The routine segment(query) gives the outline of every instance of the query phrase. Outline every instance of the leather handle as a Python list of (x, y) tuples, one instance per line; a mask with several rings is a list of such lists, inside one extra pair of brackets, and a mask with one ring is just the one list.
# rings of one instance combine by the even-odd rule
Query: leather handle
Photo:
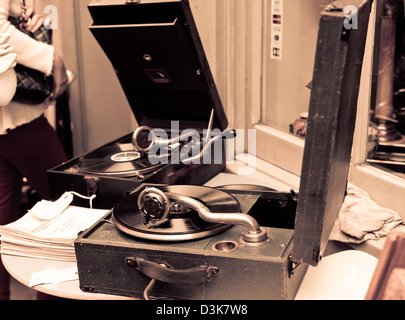
[(127, 265), (136, 268), (140, 272), (150, 278), (164, 283), (177, 284), (187, 284), (202, 283), (208, 281), (210, 281), (212, 277), (219, 274), (219, 269), (215, 267), (211, 267), (206, 265), (195, 268), (188, 269), (182, 270), (177, 270), (172, 268), (166, 264), (153, 262), (145, 260), (140, 258), (135, 257), (133, 258), (127, 258), (126, 261)]

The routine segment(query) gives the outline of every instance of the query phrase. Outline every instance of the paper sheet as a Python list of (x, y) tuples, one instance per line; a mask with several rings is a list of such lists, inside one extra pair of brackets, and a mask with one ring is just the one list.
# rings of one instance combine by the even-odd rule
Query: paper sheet
[(5, 226), (0, 226), (1, 254), (7, 254), (28, 257), (68, 261), (75, 261), (74, 246), (74, 242), (80, 232), (85, 231), (107, 214), (110, 210), (101, 210), (72, 206), (70, 205), (73, 195), (66, 193), (57, 202), (43, 201), (38, 203), (24, 216), (15, 222)]
[(64, 282), (73, 281), (79, 279), (77, 266), (72, 268), (60, 270), (48, 269), (32, 274), (30, 282), (30, 287), (34, 287), (39, 285), (48, 284), (56, 284)]

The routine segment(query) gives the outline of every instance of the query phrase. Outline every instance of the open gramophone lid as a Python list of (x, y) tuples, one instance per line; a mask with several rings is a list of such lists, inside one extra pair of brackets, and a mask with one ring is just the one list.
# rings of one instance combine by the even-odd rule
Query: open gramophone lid
[(158, 165), (153, 165), (149, 160), (147, 156), (143, 156), (138, 152), (136, 152), (130, 144), (116, 144), (106, 147), (100, 148), (85, 155), (78, 160), (78, 166), (80, 170), (86, 173), (109, 176), (128, 177), (139, 175), (144, 175), (155, 170)]
[[(138, 208), (137, 201), (141, 191), (131, 195), (119, 202), (113, 210), (113, 220), (116, 227), (120, 230), (128, 235), (143, 239), (155, 241), (165, 241), (169, 242), (195, 240), (207, 237), (229, 229), (231, 226), (227, 225), (212, 223), (203, 220), (196, 211), (191, 210), (179, 214), (175, 213), (171, 213), (168, 219), (162, 222), (145, 224), (145, 218)], [(231, 195), (226, 192), (206, 187), (196, 186), (167, 186), (158, 188), (165, 192), (181, 194), (198, 200), (210, 209), (214, 213), (240, 213), (241, 209), (238, 201)]]

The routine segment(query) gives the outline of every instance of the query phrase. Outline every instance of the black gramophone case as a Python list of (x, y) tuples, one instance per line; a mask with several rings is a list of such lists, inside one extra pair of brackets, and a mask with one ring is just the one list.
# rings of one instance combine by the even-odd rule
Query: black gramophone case
[[(185, 129), (195, 129), (202, 134), (208, 127), (213, 109), (214, 113), (212, 129), (226, 130), (228, 122), (209, 67), (202, 44), (187, 2), (176, 1), (159, 3), (152, 1), (138, 3), (123, 1), (97, 1), (88, 7), (94, 21), (90, 29), (111, 62), (139, 125), (157, 129), (162, 129), (171, 134), (172, 121), (177, 121), (180, 133)], [(120, 153), (124, 151), (134, 151), (131, 145), (131, 134), (110, 143), (49, 171), (49, 181), (53, 199), (58, 199), (65, 191), (75, 191), (85, 195), (97, 194), (94, 204), (96, 208), (110, 209), (123, 197), (143, 183), (182, 184), (201, 185), (225, 169), (225, 145), (222, 149), (222, 162), (218, 164), (218, 157), (214, 157), (214, 148), (211, 148), (212, 159), (211, 164), (192, 164), (188, 165), (172, 163), (155, 168), (152, 172), (138, 175), (136, 170), (121, 169), (120, 165), (132, 165), (131, 161), (121, 162)], [(86, 205), (87, 201), (76, 199), (75, 205)], [(118, 154), (116, 162), (111, 159)]]
[[(328, 6), (321, 15), (308, 127), (298, 201), (293, 194), (239, 189), (226, 192), (239, 201), (243, 212), (256, 218), (270, 238), (269, 243), (256, 247), (244, 246), (240, 237), (244, 227), (236, 226), (217, 234), (199, 240), (178, 242), (143, 240), (118, 230), (111, 220), (130, 197), (126, 199), (102, 220), (79, 236), (75, 244), (81, 288), (87, 291), (141, 297), (149, 284), (151, 289), (147, 292), (150, 297), (174, 299), (211, 299), (215, 300), (264, 299), (290, 299), (294, 298), (309, 265), (317, 266), (326, 248), (329, 236), (345, 196), (354, 131), (359, 87), (371, 4), (370, 0), (336, 1), (333, 6)], [(91, 7), (94, 16), (106, 8), (117, 19), (116, 23), (127, 24), (132, 16), (148, 16), (147, 12), (152, 12), (156, 19), (168, 19), (173, 22), (177, 17), (168, 17), (177, 10), (180, 18), (190, 13), (187, 1), (178, 1), (147, 3), (141, 1), (138, 5), (127, 6), (116, 1), (115, 5)], [(348, 18), (342, 9), (347, 5), (357, 6), (358, 29), (345, 29), (344, 22)], [(184, 187), (184, 192), (189, 193), (191, 188)], [(170, 191), (174, 186), (162, 187)], [(138, 210), (134, 201), (134, 215)], [(236, 245), (223, 247), (223, 243)], [(283, 223), (276, 222), (282, 216)], [(140, 186), (139, 191), (147, 187)]]

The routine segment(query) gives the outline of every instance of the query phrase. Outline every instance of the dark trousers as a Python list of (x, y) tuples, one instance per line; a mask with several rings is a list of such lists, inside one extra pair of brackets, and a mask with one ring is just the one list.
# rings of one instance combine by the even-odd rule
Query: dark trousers
[[(49, 200), (50, 196), (46, 171), (66, 161), (65, 153), (55, 132), (43, 115), (32, 122), (12, 130), (7, 135), (0, 135), (0, 225), (5, 225), (15, 221), (19, 218), (19, 214), (21, 201), (21, 193), (23, 176), (27, 179), (30, 186), (45, 200)], [(0, 300), (8, 300), (10, 295), (9, 286), (11, 278), (0, 261)]]

